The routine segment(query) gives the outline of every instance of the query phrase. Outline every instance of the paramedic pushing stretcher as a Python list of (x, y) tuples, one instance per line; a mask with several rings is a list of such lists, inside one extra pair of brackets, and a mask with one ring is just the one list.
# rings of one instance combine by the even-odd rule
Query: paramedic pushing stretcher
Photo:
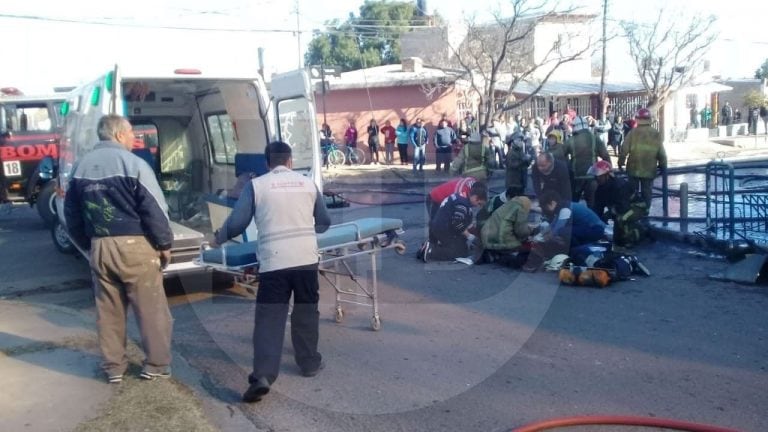
[(291, 146), (282, 142), (271, 142), (264, 153), (271, 172), (253, 179), (246, 185), (231, 214), (216, 233), (215, 246), (241, 234), (253, 218), (258, 230), (259, 288), (257, 293), (253, 339), (254, 350), (253, 371), (249, 377), (249, 388), (243, 395), (243, 402), (256, 402), (269, 392), (270, 386), (278, 377), (290, 297), (294, 295), (294, 305), (291, 317), (291, 336), (296, 362), (305, 378), (315, 376), (323, 366), (321, 356), (317, 349), (319, 320), (318, 303), (318, 268), (319, 258), (316, 234), (326, 231), (331, 224), (322, 195), (310, 179), (291, 170)]

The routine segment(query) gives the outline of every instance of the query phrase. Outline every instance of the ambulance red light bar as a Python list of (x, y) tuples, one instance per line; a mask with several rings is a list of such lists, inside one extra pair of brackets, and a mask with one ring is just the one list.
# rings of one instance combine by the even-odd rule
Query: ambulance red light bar
[(0, 94), (8, 96), (19, 96), (23, 95), (23, 92), (18, 89), (19, 88), (11, 87), (2, 87), (4, 88), (0, 88)]
[(202, 72), (198, 69), (190, 68), (180, 68), (174, 70), (174, 74), (181, 75), (200, 75), (201, 73)]

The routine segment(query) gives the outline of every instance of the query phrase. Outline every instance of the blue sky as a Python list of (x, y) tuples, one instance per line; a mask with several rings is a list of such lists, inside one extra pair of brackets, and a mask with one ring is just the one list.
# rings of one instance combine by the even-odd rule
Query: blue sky
[[(209, 4), (176, 0), (135, 0), (130, 3), (83, 0), (31, 0), (4, 4), (0, 14), (0, 38), (3, 42), (4, 67), (0, 69), (0, 86), (17, 86), (29, 94), (50, 92), (53, 86), (78, 84), (98, 75), (115, 63), (137, 63), (169, 68), (196, 67), (210, 71), (236, 68), (254, 73), (257, 68), (257, 46), (264, 46), (267, 71), (287, 70), (299, 66), (299, 46), (305, 47), (313, 29), (322, 29), (324, 21), (336, 18), (344, 20), (350, 12), (358, 12), (361, 1), (337, 0), (323, 2), (316, 0), (218, 0)], [(733, 7), (720, 0), (699, 0), (692, 2), (681, 0), (610, 0), (609, 18), (613, 27), (626, 18), (649, 23), (663, 5), (670, 14), (683, 18), (687, 9), (694, 5), (696, 12), (718, 15), (720, 39), (712, 49), (713, 65), (726, 77), (749, 77), (768, 55), (768, 32), (764, 31), (768, 4)], [(449, 20), (458, 21), (470, 16), (487, 17), (490, 11), (504, 9), (508, 2), (496, 0), (427, 0), (428, 11), (436, 10)], [(632, 72), (622, 57), (627, 50), (625, 41), (616, 38), (609, 46), (609, 68), (613, 74)], [(577, 3), (583, 12), (599, 13), (602, 0), (585, 0)], [(10, 16), (30, 16), (44, 19), (18, 19)], [(567, 0), (559, 3), (564, 7), (572, 6)], [(298, 24), (295, 12), (297, 4), (300, 12)], [(301, 29), (301, 40), (296, 37), (296, 28)]]

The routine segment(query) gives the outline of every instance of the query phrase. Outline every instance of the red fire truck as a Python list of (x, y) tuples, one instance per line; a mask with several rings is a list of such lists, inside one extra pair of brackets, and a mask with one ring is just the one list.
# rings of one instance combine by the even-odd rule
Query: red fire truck
[(36, 207), (40, 216), (46, 224), (51, 224), (55, 219), (55, 207), (53, 203), (55, 192), (55, 165), (58, 157), (61, 122), (60, 107), (64, 100), (64, 95), (42, 96), (25, 96), (17, 94), (10, 96), (0, 96), (0, 174), (0, 201), (25, 201)]

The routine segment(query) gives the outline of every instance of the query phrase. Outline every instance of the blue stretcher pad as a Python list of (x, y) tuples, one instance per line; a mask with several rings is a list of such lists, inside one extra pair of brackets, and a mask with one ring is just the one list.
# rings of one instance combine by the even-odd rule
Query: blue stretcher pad
[[(393, 234), (402, 229), (402, 220), (391, 218), (363, 218), (356, 221), (333, 225), (325, 232), (317, 235), (318, 248), (321, 252), (335, 249), (354, 242), (364, 242), (380, 234)], [(257, 253), (258, 245), (257, 240), (244, 243), (227, 245), (221, 248), (203, 250), (201, 254), (201, 263), (223, 265), (227, 267), (245, 267), (257, 265), (258, 261)]]

